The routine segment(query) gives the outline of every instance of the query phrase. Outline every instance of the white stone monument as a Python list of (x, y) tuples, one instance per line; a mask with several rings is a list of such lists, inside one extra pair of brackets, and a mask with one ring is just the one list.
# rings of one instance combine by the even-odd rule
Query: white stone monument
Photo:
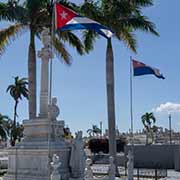
[(114, 163), (114, 159), (111, 155), (109, 158), (109, 167), (108, 172), (109, 180), (115, 180), (116, 168), (115, 164)]
[(58, 106), (57, 105), (57, 99), (58, 98), (54, 97), (52, 99), (52, 104), (48, 106), (48, 110), (49, 114), (48, 112), (49, 116), (49, 119), (53, 121), (53, 120), (57, 120), (57, 118), (59, 115), (60, 111)]
[(59, 114), (59, 109), (56, 104), (57, 100), (53, 98), (53, 104), (48, 107), (48, 94), (49, 84), (48, 86), (49, 79), (48, 70), (49, 64), (49, 60), (53, 57), (50, 46), (50, 37), (48, 29), (44, 29), (42, 33), (42, 40), (44, 47), (38, 53), (38, 57), (40, 57), (42, 61), (41, 68), (41, 79), (40, 106), (40, 110), (39, 117), (32, 119), (23, 121), (24, 131), (24, 140), (8, 150), (8, 154), (9, 158), (8, 163), (8, 171), (2, 180), (49, 180), (50, 176), (50, 159), (53, 154), (57, 154), (62, 161), (61, 162), (62, 164), (59, 170), (62, 180), (66, 180), (70, 177), (69, 162), (70, 152), (71, 146), (69, 143), (65, 142), (63, 138), (64, 134), (64, 121), (58, 121), (57, 117)]
[(127, 167), (128, 171), (128, 180), (133, 180), (133, 175), (134, 165), (133, 152), (134, 151), (130, 150), (128, 152), (128, 157), (127, 155), (128, 159)]
[(86, 158), (86, 166), (84, 175), (84, 179), (87, 180), (93, 180), (93, 171), (91, 167), (92, 161), (92, 160), (88, 158), (87, 160)]
[(58, 156), (55, 154), (54, 153), (52, 160), (54, 161), (51, 162), (51, 166), (53, 169), (52, 174), (51, 172), (50, 180), (61, 180), (61, 176), (59, 172), (59, 169), (62, 163), (60, 161), (59, 156)]
[(69, 166), (70, 164), (71, 173), (71, 177), (75, 179), (84, 179), (85, 160), (86, 158), (84, 150), (84, 145), (82, 137), (82, 131), (78, 131), (78, 133), (76, 133), (76, 137), (75, 138), (72, 142), (72, 145), (70, 158), (70, 162)]

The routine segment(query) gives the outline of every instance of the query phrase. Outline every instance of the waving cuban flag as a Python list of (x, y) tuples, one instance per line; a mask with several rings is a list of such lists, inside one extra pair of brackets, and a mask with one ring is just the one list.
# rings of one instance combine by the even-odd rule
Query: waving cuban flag
[(161, 79), (165, 79), (163, 75), (160, 73), (159, 69), (151, 67), (141, 62), (134, 60), (132, 60), (134, 73), (134, 76), (138, 76), (152, 74), (156, 76), (156, 77)]
[(55, 21), (56, 29), (60, 29), (62, 31), (68, 30), (72, 30), (87, 29), (96, 31), (98, 33), (103, 36), (107, 38), (110, 38), (113, 34), (113, 32), (108, 28), (104, 26), (97, 22), (90, 19), (89, 18), (78, 15), (77, 13), (65, 7), (58, 3), (56, 3), (55, 6)]

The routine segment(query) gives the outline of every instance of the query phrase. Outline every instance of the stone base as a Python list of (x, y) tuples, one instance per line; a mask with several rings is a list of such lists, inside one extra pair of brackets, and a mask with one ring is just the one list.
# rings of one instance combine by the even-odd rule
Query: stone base
[(35, 176), (32, 175), (32, 176), (29, 175), (28, 177), (23, 175), (18, 174), (17, 176), (13, 175), (10, 175), (8, 174), (4, 176), (3, 179), (4, 180), (17, 180), (15, 179), (22, 180), (48, 180), (50, 179), (46, 176), (39, 177)]
[[(57, 154), (59, 157), (62, 164), (59, 170), (63, 180), (68, 180), (70, 175), (69, 170), (70, 145), (70, 144), (63, 141), (62, 135), (63, 123), (59, 121), (48, 122), (48, 119), (37, 119), (39, 120), (26, 121), (24, 122), (25, 130), (25, 137), (23, 141), (19, 143), (14, 147), (8, 150), (8, 173), (4, 176), (3, 180), (49, 180), (51, 170), (49, 162), (51, 161), (53, 154)], [(47, 135), (51, 130), (51, 136)], [(58, 133), (56, 133), (59, 132), (59, 136)]]
[(84, 180), (83, 176), (82, 178), (69, 178), (69, 180)]

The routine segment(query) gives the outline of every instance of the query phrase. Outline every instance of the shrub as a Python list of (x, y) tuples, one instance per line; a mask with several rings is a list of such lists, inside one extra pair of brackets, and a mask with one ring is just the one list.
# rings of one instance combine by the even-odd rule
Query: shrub
[[(109, 153), (109, 144), (108, 139), (102, 138), (104, 139), (90, 139), (88, 143), (88, 147), (91, 151), (93, 153), (97, 153), (101, 152), (105, 153)], [(118, 138), (120, 139), (116, 139), (117, 148), (117, 152), (124, 152), (124, 147), (127, 143), (126, 139), (124, 138)]]

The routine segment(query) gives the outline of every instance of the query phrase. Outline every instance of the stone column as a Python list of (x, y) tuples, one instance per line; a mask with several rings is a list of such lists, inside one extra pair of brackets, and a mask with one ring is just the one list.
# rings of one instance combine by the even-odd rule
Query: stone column
[(42, 62), (41, 67), (41, 82), (40, 99), (40, 112), (39, 117), (44, 118), (48, 118), (48, 109), (49, 91), (49, 60), (53, 58), (53, 55), (50, 47), (51, 39), (49, 31), (47, 28), (43, 30), (42, 35), (42, 40), (44, 47), (38, 53), (38, 57), (41, 58)]

